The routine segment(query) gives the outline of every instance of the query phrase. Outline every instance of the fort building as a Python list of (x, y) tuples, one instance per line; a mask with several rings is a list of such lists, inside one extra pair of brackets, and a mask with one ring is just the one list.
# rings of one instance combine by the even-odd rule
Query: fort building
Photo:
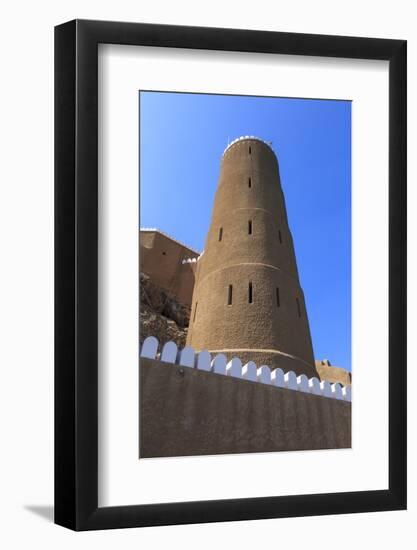
[(277, 158), (269, 144), (255, 137), (243, 137), (232, 142), (224, 151), (205, 249), (201, 254), (157, 229), (140, 229), (140, 407), (139, 458), (239, 453), (347, 448), (351, 447), (351, 374), (344, 369), (331, 366), (328, 360), (314, 360), (307, 310), (299, 278), (293, 241), (288, 221)]
[(308, 317), (303, 292), (300, 284), (292, 236), (288, 222), (284, 197), (281, 185), (278, 160), (269, 144), (255, 137), (243, 137), (231, 143), (223, 154), (210, 225), (206, 240), (204, 253), (196, 263), (195, 282), (187, 344), (198, 350), (206, 349), (213, 353), (223, 353), (228, 357), (239, 356), (243, 362), (251, 360), (259, 364), (310, 376), (318, 376), (315, 367)]
[[(284, 195), (281, 186), (278, 161), (269, 144), (257, 138), (245, 137), (234, 141), (226, 149), (222, 158), (220, 176), (204, 252), (200, 253), (158, 229), (140, 228), (140, 256), (141, 290), (146, 297), (141, 312), (142, 340), (153, 333), (163, 341), (173, 339), (182, 347), (186, 343), (197, 351), (205, 349), (213, 353), (224, 353), (228, 359), (238, 357), (244, 362), (253, 361), (257, 364), (317, 377), (322, 381), (351, 386), (351, 372), (331, 365), (327, 359), (314, 361), (307, 311), (299, 279), (292, 237), (287, 218)], [(149, 317), (149, 304), (156, 317)], [(168, 297), (169, 313), (164, 305)]]
[(148, 229), (144, 228), (140, 230), (140, 272), (144, 274), (150, 278), (153, 284), (163, 290), (180, 304), (186, 306), (191, 306), (195, 275), (195, 269), (196, 263), (188, 260), (195, 260), (199, 257), (199, 253), (157, 229)]

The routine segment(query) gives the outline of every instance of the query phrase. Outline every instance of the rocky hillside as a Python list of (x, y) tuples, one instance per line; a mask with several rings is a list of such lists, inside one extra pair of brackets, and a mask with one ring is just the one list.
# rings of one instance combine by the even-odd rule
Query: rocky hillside
[(152, 283), (147, 275), (141, 272), (140, 277), (140, 345), (147, 336), (156, 336), (162, 345), (166, 342), (171, 340), (175, 342), (180, 348), (185, 346), (190, 315), (190, 308), (182, 305), (177, 302), (166, 292)]

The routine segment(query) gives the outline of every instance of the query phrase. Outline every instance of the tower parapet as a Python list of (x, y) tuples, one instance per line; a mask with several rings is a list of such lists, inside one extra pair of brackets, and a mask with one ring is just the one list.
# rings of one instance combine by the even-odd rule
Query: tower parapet
[(287, 371), (292, 370), (298, 375), (305, 374), (309, 377), (316, 376), (309, 325), (303, 292), (300, 285), (292, 237), (287, 218), (284, 196), (281, 187), (278, 161), (269, 143), (250, 135), (231, 142), (223, 154), (220, 175), (203, 256), (198, 261), (187, 344), (198, 350), (206, 349), (212, 352), (223, 353), (228, 357), (239, 356), (243, 361), (251, 360)]

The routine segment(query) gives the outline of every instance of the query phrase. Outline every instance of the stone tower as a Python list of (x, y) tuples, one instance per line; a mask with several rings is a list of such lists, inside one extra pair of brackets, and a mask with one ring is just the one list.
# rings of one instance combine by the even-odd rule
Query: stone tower
[(243, 363), (252, 360), (259, 366), (264, 365), (316, 377), (310, 331), (304, 297), (299, 280), (292, 237), (288, 223), (277, 158), (269, 145), (261, 139), (246, 136), (236, 140), (227, 147), (222, 158), (220, 175), (214, 203), (211, 222), (203, 254), (198, 261), (187, 344), (198, 350), (224, 353), (228, 358), (239, 357)]

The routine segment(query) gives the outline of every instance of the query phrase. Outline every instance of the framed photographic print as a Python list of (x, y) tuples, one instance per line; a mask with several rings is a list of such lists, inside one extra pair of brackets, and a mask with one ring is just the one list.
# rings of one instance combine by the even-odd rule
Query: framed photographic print
[(71, 21), (55, 28), (56, 337), (55, 342), (55, 522), (79, 530), (392, 510), (406, 508), (406, 41), (93, 21)]

